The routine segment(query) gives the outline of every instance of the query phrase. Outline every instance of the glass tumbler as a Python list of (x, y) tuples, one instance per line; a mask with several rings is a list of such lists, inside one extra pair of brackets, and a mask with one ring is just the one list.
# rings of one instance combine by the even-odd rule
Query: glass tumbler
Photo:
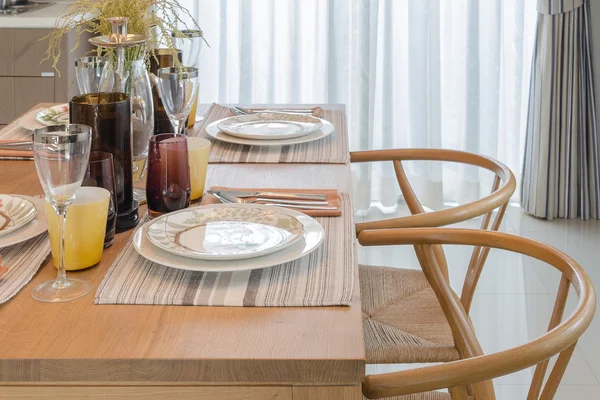
[(104, 241), (104, 248), (110, 247), (114, 242), (114, 238), (116, 225), (117, 209), (116, 190), (114, 170), (113, 157), (111, 153), (98, 151), (92, 151), (90, 154), (89, 164), (83, 181), (82, 186), (87, 186), (104, 188), (110, 192), (110, 196)]
[(190, 201), (191, 189), (187, 142), (185, 135), (170, 133), (154, 135), (150, 140), (148, 160), (148, 175), (146, 189), (147, 204), (150, 216), (154, 217), (189, 207)]
[(75, 64), (76, 74), (76, 78), (79, 90), (81, 94), (102, 92), (111, 91), (114, 85), (114, 78), (108, 57), (94, 56), (87, 56), (76, 59)]

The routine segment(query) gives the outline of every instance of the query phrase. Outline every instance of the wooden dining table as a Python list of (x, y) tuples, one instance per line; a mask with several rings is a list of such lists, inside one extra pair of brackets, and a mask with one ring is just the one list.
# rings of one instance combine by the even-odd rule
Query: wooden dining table
[[(94, 305), (94, 293), (111, 265), (131, 236), (131, 230), (116, 235), (115, 243), (105, 250), (100, 264), (81, 272), (69, 272), (70, 276), (92, 281), (93, 291), (82, 299), (64, 303), (41, 303), (32, 298), (31, 289), (41, 283), (54, 278), (56, 271), (49, 256), (35, 276), (15, 297), (0, 306), (0, 399), (47, 399), (54, 398), (81, 399), (129, 398), (138, 399), (227, 399), (362, 400), (361, 385), (365, 372), (365, 356), (357, 264), (352, 304), (348, 307), (227, 307), (128, 305)], [(211, 164), (208, 169), (207, 186), (290, 188), (336, 188), (343, 192), (351, 192), (351, 172), (348, 164), (246, 164)], [(33, 161), (0, 160), (0, 194), (43, 195)]]

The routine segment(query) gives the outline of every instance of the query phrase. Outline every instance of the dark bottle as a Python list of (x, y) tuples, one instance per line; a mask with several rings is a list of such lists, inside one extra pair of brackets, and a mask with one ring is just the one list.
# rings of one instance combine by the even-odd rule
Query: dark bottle
[(72, 123), (84, 124), (92, 127), (92, 141), (91, 150), (111, 153), (113, 158), (117, 204), (118, 212), (116, 226), (118, 231), (130, 229), (136, 226), (138, 222), (138, 204), (133, 198), (132, 145), (131, 110), (131, 101), (129, 95), (122, 93), (91, 93), (73, 97), (70, 102), (69, 112)]

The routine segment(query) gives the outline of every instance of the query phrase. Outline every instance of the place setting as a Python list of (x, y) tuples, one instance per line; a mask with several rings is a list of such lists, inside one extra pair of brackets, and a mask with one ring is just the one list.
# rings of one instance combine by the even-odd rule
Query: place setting
[(261, 108), (228, 107), (212, 103), (205, 112), (205, 119), (191, 134), (210, 139), (213, 143), (214, 150), (210, 162), (252, 162), (265, 163), (288, 162), (335, 163), (348, 163), (348, 147), (345, 122), (345, 112), (343, 108), (327, 108), (302, 106), (290, 108), (265, 107)]
[[(341, 262), (348, 257), (353, 257), (352, 214), (348, 196), (333, 190), (247, 189), (212, 187), (204, 194), (205, 179), (209, 151), (198, 153), (206, 140), (172, 133), (156, 135), (151, 138), (148, 159), (148, 175), (146, 189), (148, 212), (140, 220), (141, 224), (108, 271), (97, 291), (95, 299), (96, 304), (161, 304), (229, 306), (248, 306), (349, 305), (351, 291), (342, 290), (353, 283), (352, 263)], [(305, 290), (318, 284), (322, 274), (337, 278), (328, 282), (321, 282), (322, 288), (307, 299)], [(295, 296), (269, 298), (265, 297), (268, 290), (294, 290)], [(249, 290), (258, 292), (251, 301), (247, 299)], [(192, 193), (201, 194), (193, 199)], [(192, 205), (192, 199), (200, 202)], [(339, 234), (344, 231), (351, 236)]]

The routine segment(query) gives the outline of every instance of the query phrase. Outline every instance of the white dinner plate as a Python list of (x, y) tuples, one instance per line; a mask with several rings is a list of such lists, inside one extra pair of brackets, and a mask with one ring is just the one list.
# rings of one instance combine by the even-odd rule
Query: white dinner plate
[(242, 138), (261, 140), (281, 140), (299, 137), (307, 135), (321, 128), (323, 124), (320, 119), (307, 115), (284, 113), (275, 113), (263, 112), (265, 113), (252, 114), (230, 117), (223, 120), (218, 124), (218, 128), (222, 131), (230, 135)]
[[(169, 253), (153, 245), (147, 237), (148, 226), (154, 221), (150, 221), (138, 228), (133, 237), (133, 245), (140, 255), (149, 260), (168, 267), (186, 270), (212, 272), (230, 272), (260, 269), (289, 262), (307, 255), (319, 247), (324, 240), (324, 231), (321, 225), (311, 217), (298, 212), (295, 216), (304, 226), (304, 231), (301, 238), (288, 247), (280, 251), (263, 256), (240, 260), (230, 260), (226, 261), (216, 260), (201, 260), (184, 257)], [(203, 207), (221, 206), (217, 204)]]
[(36, 109), (31, 111), (24, 115), (18, 120), (18, 124), (22, 127), (28, 130), (33, 131), (33, 130), (45, 127), (45, 125), (41, 124), (36, 120), (36, 116), (39, 112), (43, 110), (41, 107), (40, 109)]
[(20, 196), (0, 194), (0, 236), (4, 236), (21, 228), (30, 222), (35, 218), (37, 212), (34, 202)]
[(218, 207), (195, 207), (164, 215), (152, 221), (148, 228), (147, 234), (150, 241), (156, 246), (170, 253), (185, 257), (208, 260), (233, 260), (257, 257), (279, 251), (289, 246), (302, 237), (303, 229), (302, 223), (288, 210), (277, 207), (246, 205), (218, 205)]
[(46, 126), (58, 125), (65, 124), (69, 123), (69, 107), (68, 102), (64, 104), (56, 105), (45, 109), (37, 113), (35, 117), (36, 121)]
[(21, 228), (4, 236), (0, 236), (0, 248), (2, 248), (20, 243), (48, 231), (48, 226), (46, 216), (44, 211), (45, 205), (45, 201), (43, 198), (39, 198), (27, 196), (19, 196), (30, 201), (35, 204), (35, 206), (38, 211), (32, 221)]
[(273, 139), (269, 140), (262, 140), (242, 138), (230, 135), (222, 131), (218, 126), (224, 119), (213, 122), (206, 127), (206, 131), (208, 135), (216, 139), (226, 142), (244, 145), (259, 146), (278, 146), (291, 145), (310, 142), (322, 139), (333, 133), (335, 129), (332, 123), (323, 119), (319, 119), (323, 125), (316, 131), (304, 136), (294, 138), (277, 140)]

